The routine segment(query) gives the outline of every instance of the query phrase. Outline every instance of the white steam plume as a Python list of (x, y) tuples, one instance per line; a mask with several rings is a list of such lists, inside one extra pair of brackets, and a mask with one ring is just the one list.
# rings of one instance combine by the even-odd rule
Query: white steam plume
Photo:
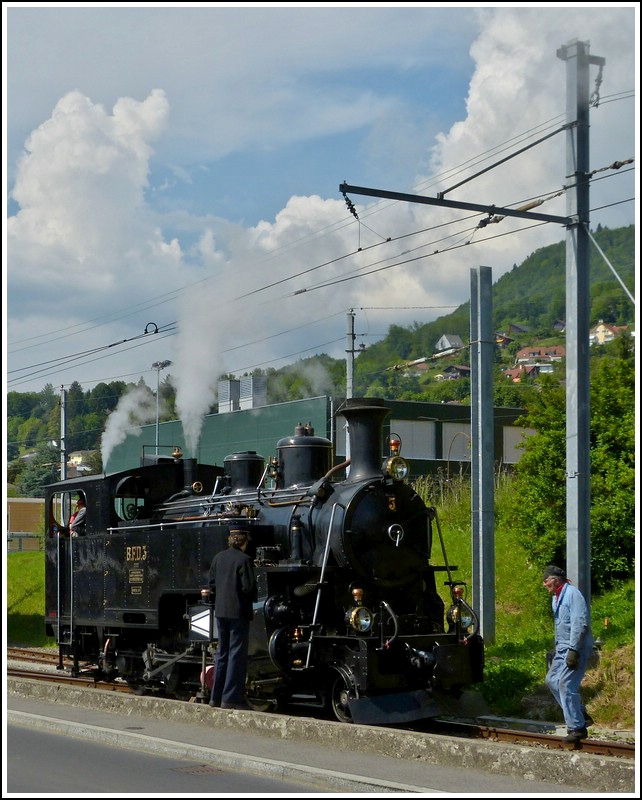
[(101, 441), (101, 447), (103, 464), (107, 463), (114, 448), (125, 440), (129, 435), (140, 436), (142, 432), (141, 425), (155, 421), (156, 415), (156, 400), (151, 391), (145, 386), (136, 386), (121, 397), (117, 406), (109, 416), (106, 425)]

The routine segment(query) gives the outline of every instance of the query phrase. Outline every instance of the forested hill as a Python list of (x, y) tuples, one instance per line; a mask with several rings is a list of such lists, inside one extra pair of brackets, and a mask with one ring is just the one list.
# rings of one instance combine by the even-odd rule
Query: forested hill
[[(508, 333), (510, 325), (518, 325), (527, 329), (532, 342), (555, 336), (555, 321), (565, 322), (566, 242), (561, 241), (556, 244), (544, 247), (529, 255), (522, 264), (516, 265), (493, 284), (493, 327), (496, 332)], [(377, 366), (429, 356), (435, 353), (435, 345), (443, 334), (458, 334), (465, 343), (469, 340), (470, 324), (470, 303), (466, 302), (451, 314), (443, 316), (432, 322), (407, 328), (391, 326), (386, 338), (375, 344), (359, 355), (357, 362), (364, 372), (375, 372)], [(590, 325), (601, 321), (617, 325), (631, 324), (634, 319), (634, 308), (618, 279), (592, 243), (590, 247)], [(633, 294), (635, 284), (635, 226), (612, 229), (598, 227), (593, 236), (620, 279)]]

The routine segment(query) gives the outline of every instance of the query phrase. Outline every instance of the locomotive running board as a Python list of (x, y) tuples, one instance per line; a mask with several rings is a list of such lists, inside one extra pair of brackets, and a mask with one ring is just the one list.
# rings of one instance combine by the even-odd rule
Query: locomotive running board
[(418, 690), (402, 693), (369, 697), (349, 698), (348, 703), (353, 721), (358, 724), (394, 724), (412, 721), (441, 715), (440, 707), (426, 690)]

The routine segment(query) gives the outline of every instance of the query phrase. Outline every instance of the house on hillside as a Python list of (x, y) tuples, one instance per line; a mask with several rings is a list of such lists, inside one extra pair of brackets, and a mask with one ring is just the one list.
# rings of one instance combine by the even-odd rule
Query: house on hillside
[(95, 455), (96, 451), (94, 450), (80, 450), (69, 453), (67, 460), (67, 478), (79, 477), (84, 474), (91, 473), (92, 468), (88, 463), (91, 457)]
[(519, 383), (526, 379), (533, 379), (539, 375), (540, 373), (547, 365), (534, 364), (528, 365), (520, 364), (518, 367), (511, 369), (504, 370), (503, 375), (514, 383)]
[(589, 331), (589, 341), (590, 345), (596, 344), (601, 345), (609, 343), (622, 334), (629, 331), (629, 325), (619, 326), (605, 323), (601, 319), (598, 324)]
[(460, 336), (455, 334), (443, 334), (435, 345), (436, 356), (445, 356), (457, 352), (465, 347), (464, 343)]
[(514, 323), (510, 323), (508, 330), (509, 334), (516, 335), (527, 333), (529, 332), (529, 329), (525, 326)]
[[(536, 346), (531, 345), (518, 351), (515, 361), (516, 366), (521, 364), (526, 365), (540, 365), (540, 372), (545, 371), (552, 371), (552, 365), (561, 362), (565, 357), (565, 347), (560, 345)], [(541, 365), (551, 365), (550, 370), (542, 370)]]
[(436, 379), (447, 380), (456, 380), (462, 378), (466, 378), (470, 377), (470, 367), (465, 365), (450, 365), (445, 368), (441, 377), (436, 376)]
[(504, 333), (495, 332), (495, 343), (499, 348), (504, 349), (515, 340)]

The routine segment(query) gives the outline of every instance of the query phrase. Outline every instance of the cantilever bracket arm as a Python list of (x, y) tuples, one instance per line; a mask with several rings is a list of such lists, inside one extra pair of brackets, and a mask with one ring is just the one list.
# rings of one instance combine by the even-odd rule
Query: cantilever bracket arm
[(435, 198), (349, 185), (344, 182), (339, 185), (339, 191), (344, 195), (348, 193), (397, 200), (406, 202), (440, 206), (442, 207), (476, 211), (493, 215), (501, 215), (561, 224), (566, 227), (578, 222), (571, 217), (567, 217), (522, 211), (514, 209)]

